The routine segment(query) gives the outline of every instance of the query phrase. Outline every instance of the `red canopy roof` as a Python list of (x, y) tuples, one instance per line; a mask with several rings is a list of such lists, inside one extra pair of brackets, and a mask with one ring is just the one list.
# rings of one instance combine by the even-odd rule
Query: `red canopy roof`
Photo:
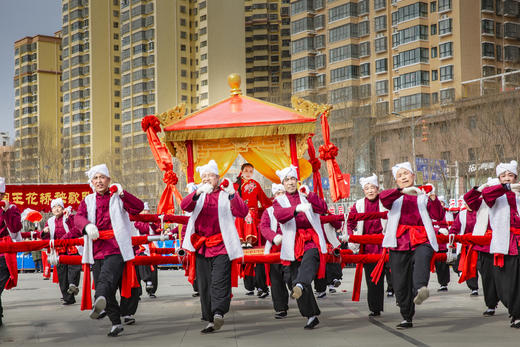
[(257, 99), (241, 95), (234, 95), (224, 100), (192, 114), (170, 125), (165, 128), (167, 140), (172, 141), (191, 139), (259, 136), (289, 134), (306, 133), (314, 132), (316, 119), (295, 111), (290, 108), (274, 104)]

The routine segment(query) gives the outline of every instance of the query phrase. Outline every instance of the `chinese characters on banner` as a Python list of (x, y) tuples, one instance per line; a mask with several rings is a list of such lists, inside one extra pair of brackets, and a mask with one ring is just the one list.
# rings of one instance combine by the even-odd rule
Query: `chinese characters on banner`
[(35, 184), (33, 185), (6, 185), (6, 196), (4, 199), (17, 206), (20, 211), (30, 208), (39, 211), (46, 212), (50, 212), (50, 204), (51, 200), (62, 197), (65, 207), (70, 206), (75, 210), (77, 210), (81, 201), (89, 194), (93, 192), (88, 184)]

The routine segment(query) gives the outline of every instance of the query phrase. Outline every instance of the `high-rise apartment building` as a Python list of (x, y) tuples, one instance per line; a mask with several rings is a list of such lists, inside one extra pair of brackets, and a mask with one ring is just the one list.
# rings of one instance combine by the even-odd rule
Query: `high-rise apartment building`
[(61, 87), (63, 102), (62, 157), (64, 180), (71, 182), (83, 182), (85, 178), (84, 172), (92, 165), (106, 162), (110, 168), (114, 177), (119, 177), (121, 161), (120, 157), (121, 137), (121, 83), (120, 70), (121, 50), (119, 10), (119, 0), (62, 0), (62, 83)]
[(289, 104), (291, 95), (291, 65), (290, 44), (291, 40), (290, 31), (290, 0), (245, 0), (246, 64), (246, 87), (247, 95), (281, 104)]
[(0, 132), (0, 177), (4, 177), (7, 183), (12, 183), (15, 177), (15, 173), (14, 164), (15, 164), (14, 157), (14, 148), (11, 143), (9, 133), (5, 132)]
[(56, 182), (60, 181), (61, 165), (59, 161), (61, 129), (60, 92), (61, 62), (60, 44), (61, 40), (59, 32), (54, 36), (39, 35), (32, 37), (26, 37), (14, 43), (15, 57), (14, 85), (15, 93), (15, 109), (14, 113), (15, 139), (14, 167), (16, 172), (16, 181), (37, 183), (42, 182)]
[(147, 139), (141, 128), (141, 120), (146, 115), (164, 113), (182, 103), (186, 103), (186, 114), (228, 97), (228, 90), (226, 76), (235, 71), (245, 76), (245, 54), (244, 9), (243, 0), (211, 1), (192, 1), (124, 0), (120, 2), (121, 68), (122, 159), (123, 179), (141, 198), (154, 204), (163, 188), (162, 176), (151, 155)]
[(418, 115), (432, 108), (437, 108), (461, 98), (465, 92), (462, 82), (518, 68), (520, 60), (519, 2), (514, 0), (497, 1), (451, 0), (420, 1), (414, 0), (291, 0), (292, 85), (294, 94), (335, 105), (330, 119), (333, 126), (333, 135), (340, 143), (348, 136), (354, 135), (346, 144), (360, 146), (355, 172), (368, 174), (373, 168), (373, 146), (368, 137), (371, 124), (396, 120), (389, 114)]

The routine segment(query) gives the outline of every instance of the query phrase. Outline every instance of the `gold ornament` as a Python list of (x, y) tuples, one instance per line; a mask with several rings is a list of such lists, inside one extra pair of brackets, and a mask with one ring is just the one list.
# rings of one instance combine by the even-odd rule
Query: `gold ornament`
[(327, 112), (327, 116), (333, 106), (328, 104), (317, 104), (296, 96), (291, 97), (292, 108), (296, 111), (304, 114), (307, 116), (315, 118), (319, 117), (322, 113)]

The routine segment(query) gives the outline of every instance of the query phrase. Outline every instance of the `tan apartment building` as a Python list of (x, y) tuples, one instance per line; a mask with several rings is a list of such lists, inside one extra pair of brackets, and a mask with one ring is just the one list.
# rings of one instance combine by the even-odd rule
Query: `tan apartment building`
[(59, 160), (61, 144), (61, 132), (60, 87), (61, 69), (60, 32), (53, 36), (38, 35), (21, 39), (14, 43), (15, 57), (14, 85), (15, 95), (14, 126), (15, 130), (14, 159), (15, 178), (10, 181), (28, 183), (59, 182), (62, 165)]
[[(518, 68), (520, 42), (516, 35), (518, 23), (518, 1), (430, 0), (359, 0), (355, 1), (325, 0), (291, 0), (292, 76), (293, 93), (321, 102), (331, 103), (335, 108), (330, 117), (334, 139), (338, 145), (356, 147), (355, 156), (346, 170), (356, 175), (364, 175), (376, 170), (380, 158), (371, 132), (376, 124), (386, 124), (413, 115), (417, 122), (418, 117), (461, 98), (469, 92), (463, 82)], [(416, 126), (416, 133), (421, 131), (420, 123)], [(402, 122), (403, 126), (410, 127), (409, 122)]]
[(154, 161), (150, 151), (146, 135), (141, 128), (141, 121), (144, 116), (152, 114), (158, 115), (184, 103), (186, 107), (185, 112), (189, 113), (228, 97), (227, 75), (235, 71), (245, 77), (245, 54), (244, 5), (242, 0), (230, 0), (225, 2), (180, 0), (176, 1), (138, 0), (128, 1), (124, 0), (120, 2), (121, 70), (122, 156), (123, 180), (134, 192), (154, 206), (163, 190), (162, 175)]
[(246, 46), (246, 89), (247, 95), (280, 104), (290, 105), (291, 89), (290, 22), (290, 0), (245, 0), (245, 24)]
[(70, 182), (82, 182), (86, 179), (84, 172), (92, 165), (106, 162), (114, 177), (119, 177), (121, 162), (120, 154), (121, 146), (121, 79), (120, 75), (121, 55), (120, 25), (119, 12), (120, 7), (119, 0), (62, 0), (62, 81), (61, 85), (63, 121), (62, 136), (62, 159), (64, 180)]

